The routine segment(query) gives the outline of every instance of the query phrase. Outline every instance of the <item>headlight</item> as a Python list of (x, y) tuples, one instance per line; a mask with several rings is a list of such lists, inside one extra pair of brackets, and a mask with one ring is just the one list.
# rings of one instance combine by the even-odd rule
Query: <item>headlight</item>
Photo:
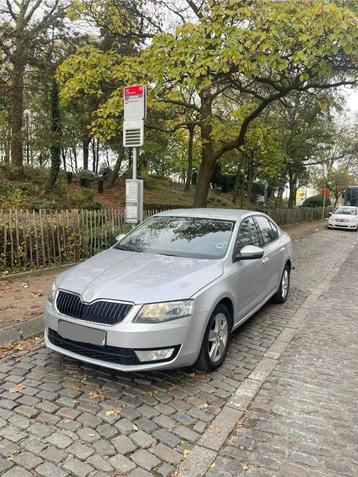
[(54, 301), (55, 296), (57, 289), (55, 283), (55, 281), (51, 286), (48, 295), (47, 300), (51, 303), (55, 302)]
[(177, 319), (187, 317), (192, 315), (193, 300), (186, 300), (184, 301), (179, 301), (162, 303), (152, 304), (143, 305), (134, 320), (135, 322), (140, 323), (158, 323)]

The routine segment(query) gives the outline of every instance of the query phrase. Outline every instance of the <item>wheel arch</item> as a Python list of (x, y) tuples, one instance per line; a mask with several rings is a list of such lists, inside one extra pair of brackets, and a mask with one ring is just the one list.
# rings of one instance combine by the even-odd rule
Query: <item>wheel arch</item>
[(233, 327), (234, 321), (234, 305), (231, 299), (227, 296), (225, 297), (223, 297), (218, 301), (213, 309), (214, 310), (217, 306), (221, 304), (225, 306), (228, 309), (230, 316), (229, 315), (230, 321), (230, 329), (234, 328)]

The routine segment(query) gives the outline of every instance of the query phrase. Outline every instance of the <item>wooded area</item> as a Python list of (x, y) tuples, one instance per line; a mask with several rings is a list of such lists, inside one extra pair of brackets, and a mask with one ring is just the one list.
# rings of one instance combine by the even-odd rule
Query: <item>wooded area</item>
[[(357, 181), (357, 118), (347, 115), (343, 105), (347, 88), (356, 86), (358, 57), (357, 3), (353, 1), (311, 1), (149, 0), (0, 0), (0, 162), (9, 163), (21, 174), (24, 164), (49, 171), (46, 190), (50, 191), (57, 183), (60, 170), (75, 173), (82, 169), (95, 176), (105, 173), (105, 187), (112, 187), (119, 176), (130, 172), (131, 156), (122, 146), (122, 91), (125, 84), (144, 83), (149, 87), (149, 112), (146, 127), (146, 141), (139, 160), (140, 177), (151, 175), (166, 177), (182, 182), (186, 190), (195, 189), (193, 206), (206, 206), (209, 188), (232, 193), (232, 203), (239, 206), (252, 200), (252, 185), (260, 185), (267, 207), (295, 207), (297, 189), (311, 183), (317, 190), (328, 189), (335, 203), (347, 186)], [(290, 189), (287, 203), (282, 199), (286, 183)], [(3, 193), (1, 208), (10, 207)], [(0, 172), (0, 186), (5, 190), (5, 185)]]

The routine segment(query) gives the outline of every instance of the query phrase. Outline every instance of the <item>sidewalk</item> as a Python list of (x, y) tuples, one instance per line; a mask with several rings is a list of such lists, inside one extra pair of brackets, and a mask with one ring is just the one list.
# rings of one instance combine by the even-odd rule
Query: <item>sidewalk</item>
[(329, 287), (307, 314), (302, 328), (297, 332), (276, 366), (268, 377), (220, 451), (207, 475), (211, 477), (225, 477), (241, 475), (249, 477), (274, 476), (318, 477), (349, 476), (358, 476), (358, 295), (358, 243), (354, 249), (344, 263)]

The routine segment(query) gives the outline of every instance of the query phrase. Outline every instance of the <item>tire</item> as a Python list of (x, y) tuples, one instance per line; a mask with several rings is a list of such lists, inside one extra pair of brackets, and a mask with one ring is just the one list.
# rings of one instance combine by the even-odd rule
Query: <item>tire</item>
[(280, 286), (277, 292), (273, 295), (272, 300), (274, 303), (281, 304), (286, 302), (288, 296), (290, 284), (290, 268), (288, 264), (286, 264), (282, 274), (280, 285)]
[(230, 343), (231, 321), (230, 313), (226, 306), (222, 304), (218, 304), (214, 310), (210, 318), (206, 329), (198, 359), (195, 366), (199, 369), (206, 372), (213, 371), (220, 367), (225, 359)]

